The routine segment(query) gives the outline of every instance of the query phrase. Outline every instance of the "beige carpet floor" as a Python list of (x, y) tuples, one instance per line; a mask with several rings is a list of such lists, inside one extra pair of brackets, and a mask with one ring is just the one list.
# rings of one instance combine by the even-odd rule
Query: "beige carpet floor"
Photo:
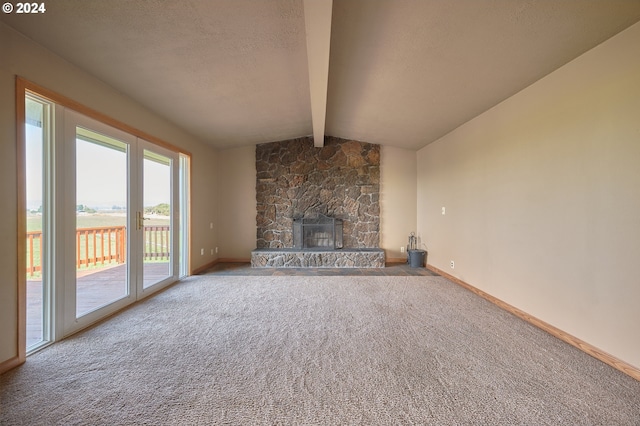
[(283, 277), (195, 276), (95, 327), (56, 344), (28, 358), (27, 364), (0, 376), (0, 425), (188, 425), (192, 424), (377, 425), (408, 424), (467, 425), (640, 425), (640, 383), (537, 329), (441, 277)]

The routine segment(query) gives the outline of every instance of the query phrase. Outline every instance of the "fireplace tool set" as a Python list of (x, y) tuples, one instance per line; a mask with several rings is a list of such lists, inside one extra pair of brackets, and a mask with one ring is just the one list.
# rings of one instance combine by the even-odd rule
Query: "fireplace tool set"
[(408, 244), (406, 248), (407, 252), (407, 253), (411, 250), (416, 250), (417, 248), (417, 237), (416, 237), (414, 232), (411, 232), (409, 235), (408, 240)]

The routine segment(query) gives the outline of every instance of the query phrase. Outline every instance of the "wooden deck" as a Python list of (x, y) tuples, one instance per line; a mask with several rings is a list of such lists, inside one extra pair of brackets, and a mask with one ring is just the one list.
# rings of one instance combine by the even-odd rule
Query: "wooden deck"
[[(87, 313), (127, 295), (126, 282), (126, 264), (116, 266), (82, 271), (78, 274), (77, 285), (77, 304), (76, 315)], [(27, 347), (42, 340), (42, 280), (28, 279), (27, 284)], [(169, 262), (164, 262), (144, 264), (144, 284), (145, 288), (169, 275)]]

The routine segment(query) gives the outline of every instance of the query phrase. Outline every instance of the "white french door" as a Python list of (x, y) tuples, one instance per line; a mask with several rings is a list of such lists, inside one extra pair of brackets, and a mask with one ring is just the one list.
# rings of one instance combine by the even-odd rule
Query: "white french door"
[(141, 202), (137, 208), (137, 229), (140, 248), (137, 252), (140, 257), (137, 261), (137, 289), (138, 295), (145, 295), (154, 292), (165, 285), (177, 281), (179, 272), (178, 227), (179, 206), (177, 186), (178, 178), (178, 155), (174, 152), (142, 140), (138, 138), (138, 194), (137, 201)]
[(58, 257), (57, 265), (64, 271), (64, 286), (62, 299), (62, 335), (68, 335), (177, 280), (178, 275), (176, 226), (178, 219), (177, 192), (174, 188), (177, 181), (178, 154), (70, 110), (66, 110), (64, 118), (64, 223), (59, 225), (64, 231), (64, 256)]

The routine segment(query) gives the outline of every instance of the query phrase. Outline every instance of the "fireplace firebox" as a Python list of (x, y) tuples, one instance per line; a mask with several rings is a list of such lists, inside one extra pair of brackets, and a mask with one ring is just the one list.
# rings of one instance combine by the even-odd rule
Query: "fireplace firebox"
[(293, 219), (293, 236), (294, 248), (298, 249), (321, 250), (334, 250), (343, 248), (343, 220), (334, 218), (323, 215), (316, 216), (318, 217)]

